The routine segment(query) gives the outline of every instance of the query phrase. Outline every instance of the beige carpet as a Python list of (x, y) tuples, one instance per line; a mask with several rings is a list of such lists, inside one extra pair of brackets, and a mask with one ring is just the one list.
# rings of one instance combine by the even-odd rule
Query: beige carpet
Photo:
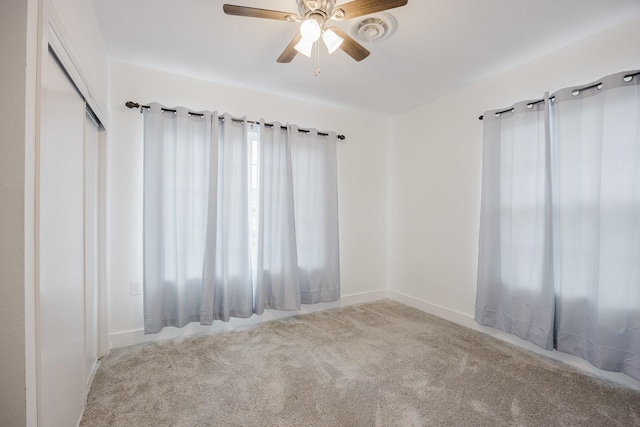
[(81, 425), (88, 426), (640, 426), (640, 393), (586, 375), (564, 365), (389, 300), (374, 302), (269, 322), (237, 331), (113, 350), (101, 363), (92, 387)]

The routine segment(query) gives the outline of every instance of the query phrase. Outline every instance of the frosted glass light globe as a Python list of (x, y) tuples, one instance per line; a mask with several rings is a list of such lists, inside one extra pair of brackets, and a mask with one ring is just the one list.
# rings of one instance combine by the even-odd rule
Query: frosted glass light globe
[(332, 53), (339, 48), (343, 41), (343, 39), (336, 34), (332, 29), (326, 29), (322, 37), (330, 55)]
[(302, 37), (307, 41), (314, 42), (318, 40), (321, 34), (321, 29), (319, 23), (314, 19), (308, 19), (303, 21), (300, 28), (300, 33)]

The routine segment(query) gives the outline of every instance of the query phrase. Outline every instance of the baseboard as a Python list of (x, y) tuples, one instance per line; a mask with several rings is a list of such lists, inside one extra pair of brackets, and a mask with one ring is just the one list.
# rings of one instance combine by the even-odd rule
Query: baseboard
[(521, 339), (514, 335), (492, 328), (477, 324), (473, 316), (444, 307), (392, 290), (387, 290), (386, 294), (388, 298), (427, 313), (477, 331), (533, 352), (567, 364), (586, 373), (636, 390), (640, 390), (640, 381), (636, 380), (628, 375), (616, 372), (604, 371), (595, 367), (585, 360), (573, 355), (553, 350), (545, 350), (530, 342)]
[(463, 326), (474, 329), (477, 324), (476, 323), (473, 317), (465, 313), (460, 312), (419, 299), (394, 290), (387, 290), (387, 296), (388, 298), (427, 313)]
[(208, 334), (220, 331), (227, 331), (242, 328), (251, 325), (259, 324), (267, 321), (330, 309), (334, 308), (379, 300), (387, 297), (387, 291), (381, 290), (342, 296), (339, 301), (328, 303), (321, 303), (310, 305), (303, 305), (300, 311), (287, 311), (267, 310), (260, 316), (255, 315), (250, 318), (244, 319), (233, 318), (228, 322), (215, 321), (212, 326), (203, 326), (197, 323), (193, 323), (182, 328), (166, 327), (160, 333), (145, 335), (143, 329), (138, 329), (118, 332), (110, 334), (110, 348), (119, 348), (149, 342), (154, 342), (169, 339), (186, 337), (195, 335)]
[(86, 383), (85, 386), (84, 404), (83, 405), (82, 413), (75, 427), (79, 427), (81, 423), (84, 414), (84, 410), (85, 410), (89, 392), (94, 379), (100, 364), (99, 358), (93, 365), (89, 379)]
[(100, 363), (99, 359), (94, 362), (94, 363), (92, 367), (91, 373), (89, 378), (85, 385), (85, 404), (88, 397), (89, 392), (94, 379)]

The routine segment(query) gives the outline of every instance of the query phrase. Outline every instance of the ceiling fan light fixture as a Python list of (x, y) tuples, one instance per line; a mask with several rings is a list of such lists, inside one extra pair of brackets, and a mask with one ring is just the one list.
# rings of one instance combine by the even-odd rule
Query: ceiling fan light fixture
[(319, 23), (315, 19), (311, 18), (302, 22), (300, 29), (300, 33), (302, 38), (312, 43), (316, 41), (320, 38), (321, 33), (321, 29)]
[[(385, 19), (372, 19), (371, 14), (379, 14), (387, 10), (407, 5), (408, 0), (295, 0), (298, 7), (298, 14), (274, 10), (228, 4), (223, 5), (224, 14), (231, 15), (258, 18), (300, 23), (299, 31), (277, 59), (278, 63), (290, 63), (298, 52), (310, 57), (313, 49), (313, 44), (317, 42), (321, 36), (330, 53), (339, 48), (356, 61), (361, 61), (368, 57), (370, 52), (342, 29), (337, 26), (331, 27), (328, 21), (335, 20), (349, 20), (362, 16), (365, 21), (361, 22), (357, 29), (353, 28), (350, 32), (356, 34), (360, 38), (368, 42), (377, 41), (387, 37), (392, 29)], [(316, 53), (319, 62), (319, 49)], [(393, 18), (389, 15), (391, 21), (395, 22)]]
[(343, 38), (339, 36), (331, 29), (324, 30), (322, 37), (324, 42), (328, 50), (329, 54), (333, 53), (339, 48), (343, 41)]
[(312, 48), (314, 43), (308, 40), (303, 37), (300, 40), (294, 47), (296, 51), (308, 57), (311, 57)]

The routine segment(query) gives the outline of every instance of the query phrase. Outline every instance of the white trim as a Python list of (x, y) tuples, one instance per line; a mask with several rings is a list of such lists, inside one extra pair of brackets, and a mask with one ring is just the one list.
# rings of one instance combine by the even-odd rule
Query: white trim
[(394, 290), (387, 290), (387, 297), (393, 300), (417, 309), (424, 312), (434, 315), (438, 317), (469, 328), (474, 329), (477, 325), (473, 317), (467, 314), (460, 312), (435, 304), (422, 300)]
[(99, 197), (98, 204), (99, 226), (98, 235), (99, 245), (98, 252), (99, 256), (98, 267), (98, 302), (99, 306), (98, 311), (98, 354), (99, 358), (108, 354), (109, 350), (109, 288), (108, 284), (110, 279), (109, 268), (110, 226), (109, 228), (110, 220), (109, 216), (110, 208), (110, 202), (109, 155), (109, 145), (107, 132), (105, 128), (100, 128), (98, 136), (99, 138), (98, 145), (98, 168), (99, 172), (98, 181), (98, 193)]
[(260, 316), (255, 315), (248, 319), (231, 318), (229, 322), (215, 321), (212, 326), (202, 326), (197, 323), (192, 323), (180, 329), (172, 327), (167, 327), (157, 334), (144, 335), (144, 329), (138, 329), (110, 334), (111, 348), (118, 348), (148, 342), (153, 342), (196, 335), (210, 334), (214, 332), (236, 330), (247, 326), (259, 324), (273, 320), (309, 313), (374, 301), (386, 298), (388, 293), (384, 290), (342, 296), (339, 301), (328, 303), (321, 303), (310, 305), (303, 305), (301, 311), (285, 311), (267, 310)]
[(640, 382), (625, 374), (601, 370), (595, 367), (585, 360), (576, 356), (561, 352), (545, 350), (530, 342), (521, 339), (514, 335), (493, 328), (482, 326), (475, 322), (473, 316), (441, 306), (392, 290), (387, 290), (387, 294), (388, 298), (427, 313), (482, 333), (519, 347), (564, 363), (585, 372), (586, 373), (630, 388), (636, 390), (640, 390)]
[[(85, 385), (85, 391), (84, 402), (86, 406), (87, 399), (92, 385), (92, 384), (100, 364), (99, 360), (96, 360), (92, 367), (90, 375)], [(84, 413), (84, 409), (83, 407), (83, 411)]]

